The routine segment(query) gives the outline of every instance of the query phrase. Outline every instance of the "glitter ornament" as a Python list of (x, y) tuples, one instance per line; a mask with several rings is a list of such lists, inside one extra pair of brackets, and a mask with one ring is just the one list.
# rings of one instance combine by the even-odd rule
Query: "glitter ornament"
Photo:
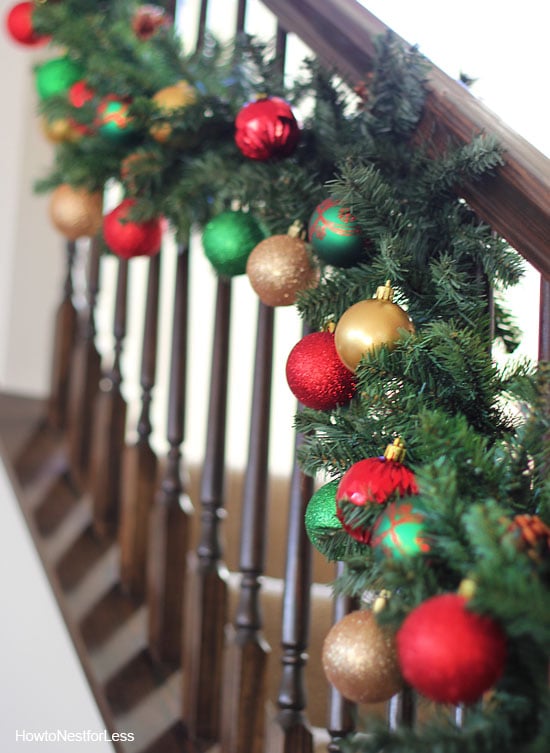
[(328, 680), (343, 696), (351, 701), (362, 704), (384, 702), (401, 690), (403, 683), (397, 659), (394, 633), (390, 629), (379, 626), (373, 613), (367, 610), (352, 611), (333, 626), (325, 638), (322, 651), (322, 661), (323, 669)]
[(124, 259), (128, 259), (138, 256), (154, 256), (160, 251), (162, 236), (162, 224), (160, 218), (154, 218), (146, 221), (138, 222), (128, 220), (129, 213), (136, 203), (134, 199), (126, 198), (115, 209), (105, 216), (103, 224), (103, 233), (106, 244), (115, 254)]
[(5, 22), (8, 33), (12, 40), (24, 46), (31, 47), (37, 47), (45, 44), (50, 40), (49, 36), (38, 34), (34, 29), (32, 15), (35, 6), (33, 2), (20, 2), (13, 6), (9, 11), (6, 17)]
[(170, 27), (173, 21), (163, 8), (152, 4), (145, 4), (138, 7), (133, 15), (131, 25), (135, 35), (141, 41), (147, 41), (152, 37), (161, 29)]
[(391, 349), (400, 338), (404, 332), (414, 333), (414, 325), (406, 312), (399, 306), (393, 302), (393, 290), (388, 280), (385, 286), (379, 286), (375, 298), (361, 301), (353, 305), (344, 312), (337, 323), (335, 331), (335, 343), (337, 351), (342, 361), (350, 370), (355, 371), (362, 357), (369, 352), (373, 352), (383, 345)]
[(403, 465), (405, 450), (403, 441), (398, 437), (393, 444), (387, 446), (383, 456), (365, 459), (354, 463), (341, 478), (336, 496), (338, 518), (349, 535), (361, 543), (366, 544), (370, 543), (372, 531), (371, 525), (365, 525), (347, 520), (347, 516), (342, 503), (349, 503), (358, 508), (365, 508), (367, 513), (373, 504), (375, 509), (387, 502), (392, 495), (397, 494), (403, 496), (418, 494), (418, 488), (414, 474)]
[(84, 124), (73, 119), (71, 121), (73, 129), (82, 136), (92, 134), (94, 129), (92, 126), (94, 118), (92, 114), (94, 109), (90, 105), (96, 96), (94, 91), (88, 86), (87, 82), (83, 80), (79, 80), (69, 87), (67, 96), (69, 103), (77, 110), (81, 110), (88, 105), (91, 112), (89, 119), (90, 123)]
[(74, 188), (67, 184), (61, 184), (52, 192), (49, 205), (49, 213), (53, 226), (69, 240), (73, 241), (80, 237), (90, 237), (95, 235), (101, 227), (103, 216), (103, 198), (101, 192), (89, 192), (82, 188)]
[(409, 499), (397, 502), (390, 503), (378, 519), (372, 530), (370, 545), (379, 556), (399, 560), (405, 557), (430, 552), (430, 547), (423, 528), (424, 515), (415, 508)]
[(96, 124), (100, 134), (111, 141), (124, 141), (133, 136), (135, 131), (132, 119), (128, 114), (130, 105), (126, 102), (118, 99), (112, 96), (107, 96), (98, 107)]
[(428, 698), (438, 703), (469, 704), (479, 700), (483, 693), (490, 689), (502, 674), (506, 657), (506, 637), (498, 623), (489, 617), (477, 614), (467, 609), (467, 598), (457, 594), (443, 594), (428, 599), (413, 610), (404, 621), (397, 635), (397, 646), (400, 665), (405, 680), (414, 688)]
[(520, 551), (525, 551), (530, 558), (535, 562), (540, 563), (549, 558), (550, 554), (550, 528), (544, 523), (540, 517), (536, 515), (523, 514), (515, 516), (508, 529), (514, 538), (514, 542)]
[(233, 211), (229, 210), (218, 215), (206, 224), (202, 238), (203, 248), (206, 256), (218, 274), (230, 277), (245, 273), (247, 259), (252, 250), (265, 236), (264, 231), (254, 216), (241, 210)]
[(305, 515), (305, 528), (309, 539), (313, 546), (325, 556), (327, 552), (327, 543), (336, 532), (342, 531), (342, 526), (336, 515), (336, 492), (338, 485), (338, 479), (324, 485), (317, 490), (308, 503)]
[(290, 156), (297, 146), (300, 136), (300, 129), (289, 104), (284, 100), (278, 97), (262, 97), (245, 105), (238, 114), (235, 121), (235, 142), (244, 156), (254, 160), (264, 161), (273, 158), (282, 158)]
[(164, 88), (160, 90), (153, 96), (152, 100), (158, 109), (159, 113), (149, 131), (151, 135), (157, 142), (162, 143), (169, 141), (173, 133), (173, 129), (172, 125), (169, 121), (170, 116), (175, 112), (197, 101), (197, 94), (196, 89), (183, 79), (175, 84)]
[(289, 387), (293, 394), (304, 406), (317, 410), (329, 410), (348, 403), (355, 393), (354, 375), (343, 365), (336, 352), (334, 345), (334, 335), (329, 332), (315, 332), (307, 335), (294, 346), (288, 357), (286, 365), (286, 376)]
[(306, 242), (300, 237), (301, 223), (297, 222), (292, 225), (287, 234), (275, 235), (261, 241), (253, 250), (247, 260), (246, 271), (252, 287), (262, 302), (269, 306), (285, 306), (294, 304), (299, 291), (316, 286), (319, 279), (319, 272), (311, 263)]
[(43, 63), (36, 68), (36, 86), (39, 97), (43, 100), (53, 96), (66, 95), (72, 85), (82, 77), (82, 69), (80, 65), (66, 56), (62, 56)]
[(327, 198), (317, 206), (312, 215), (308, 227), (308, 234), (309, 240), (317, 256), (325, 263), (340, 267), (350, 267), (359, 262), (364, 255), (366, 245), (361, 233), (360, 227), (348, 208), (343, 207), (335, 202), (332, 198)]
[(73, 143), (77, 141), (81, 138), (81, 133), (72, 120), (65, 118), (60, 118), (50, 121), (42, 116), (41, 121), (42, 130), (47, 140), (54, 144), (65, 143)]

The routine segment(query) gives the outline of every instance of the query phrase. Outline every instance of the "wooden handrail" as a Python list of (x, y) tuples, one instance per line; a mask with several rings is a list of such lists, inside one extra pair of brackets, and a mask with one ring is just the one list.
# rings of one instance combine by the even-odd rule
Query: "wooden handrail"
[[(423, 117), (417, 132), (417, 138), (432, 144), (435, 150), (445, 148), (449, 142), (460, 145), (469, 142), (473, 136), (482, 133), (495, 135), (504, 151), (505, 164), (492, 176), (476, 184), (470, 183), (461, 188), (461, 194), (479, 216), (501, 235), (546, 277), (550, 280), (550, 160), (506, 125), (462, 85), (448, 76), (434, 65), (430, 65), (427, 74), (428, 90)], [(284, 28), (297, 34), (313, 51), (323, 63), (333, 68), (351, 84), (361, 82), (372, 67), (375, 51), (375, 38), (388, 32), (388, 27), (354, 0), (323, 0), (322, 4), (315, 0), (261, 0), (277, 17)]]

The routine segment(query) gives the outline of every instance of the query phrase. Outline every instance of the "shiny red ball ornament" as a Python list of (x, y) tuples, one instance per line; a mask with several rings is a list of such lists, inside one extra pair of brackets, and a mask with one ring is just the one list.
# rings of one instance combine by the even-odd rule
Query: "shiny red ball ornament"
[(354, 375), (343, 364), (337, 354), (334, 343), (334, 335), (329, 332), (318, 332), (307, 335), (294, 346), (288, 357), (286, 365), (286, 378), (291, 391), (304, 406), (317, 410), (329, 410), (349, 402), (355, 393), (355, 384)]
[(34, 2), (20, 2), (13, 6), (8, 13), (5, 20), (7, 31), (12, 39), (22, 45), (29, 47), (34, 47), (46, 44), (51, 37), (39, 34), (33, 28), (32, 14), (34, 9)]
[(467, 609), (467, 598), (458, 594), (443, 594), (428, 599), (413, 610), (404, 621), (397, 635), (397, 649), (401, 670), (406, 681), (421, 694), (434, 701), (445, 704), (473, 703), (492, 687), (502, 674), (506, 658), (506, 636), (497, 622), (490, 617), (479, 615)]
[(336, 514), (346, 532), (353, 538), (366, 545), (370, 542), (372, 532), (371, 528), (350, 524), (347, 520), (342, 506), (342, 502), (348, 502), (358, 507), (366, 507), (370, 505), (383, 505), (394, 495), (405, 496), (418, 494), (418, 487), (413, 472), (401, 463), (405, 454), (404, 444), (399, 437), (393, 444), (388, 445), (383, 456), (365, 459), (357, 462), (351, 466), (341, 478), (336, 495)]
[(103, 233), (106, 244), (115, 254), (124, 259), (128, 259), (138, 256), (154, 256), (160, 251), (162, 236), (162, 219), (156, 218), (142, 222), (129, 221), (128, 216), (132, 208), (137, 202), (133, 199), (124, 199), (118, 206), (104, 217), (103, 226)]
[(172, 20), (163, 8), (152, 4), (144, 4), (137, 8), (132, 18), (132, 28), (137, 38), (141, 41), (147, 41), (156, 34), (159, 29), (166, 28), (171, 25)]
[[(96, 95), (94, 90), (90, 88), (85, 80), (79, 80), (72, 85), (69, 89), (67, 96), (69, 103), (76, 109), (80, 109), (93, 100)], [(88, 135), (92, 133), (94, 129), (90, 126), (88, 126), (71, 119), (71, 126), (75, 131), (81, 135)]]
[(282, 158), (290, 156), (296, 147), (300, 137), (300, 129), (289, 104), (281, 98), (273, 96), (261, 98), (244, 106), (237, 115), (235, 122), (235, 142), (244, 156), (254, 160), (264, 161), (273, 158)]

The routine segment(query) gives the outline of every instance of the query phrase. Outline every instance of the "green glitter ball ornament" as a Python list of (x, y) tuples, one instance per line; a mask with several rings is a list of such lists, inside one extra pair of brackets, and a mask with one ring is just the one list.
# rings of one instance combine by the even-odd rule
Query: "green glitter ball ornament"
[(248, 257), (257, 244), (265, 238), (264, 230), (254, 216), (241, 210), (224, 212), (218, 215), (206, 224), (202, 238), (203, 248), (206, 256), (218, 274), (229, 277), (245, 274)]
[(319, 204), (314, 211), (309, 222), (308, 231), (309, 240), (317, 256), (327, 264), (340, 267), (350, 267), (359, 262), (364, 255), (366, 245), (359, 226), (349, 209), (337, 204), (332, 198), (328, 198)]
[(62, 95), (66, 94), (71, 86), (83, 77), (83, 69), (79, 64), (67, 57), (61, 57), (52, 59), (43, 63), (36, 68), (35, 82), (39, 98), (43, 100), (56, 95)]
[(336, 514), (336, 494), (339, 483), (338, 479), (326, 484), (319, 488), (311, 498), (307, 506), (305, 516), (305, 528), (309, 539), (314, 547), (322, 554), (330, 560), (347, 561), (357, 558), (364, 558), (365, 554), (369, 547), (356, 541), (345, 532)]
[(406, 557), (429, 552), (430, 546), (424, 531), (424, 514), (408, 500), (397, 502), (390, 503), (379, 518), (373, 528), (370, 545), (375, 552), (376, 556), (380, 558), (385, 557), (400, 560)]

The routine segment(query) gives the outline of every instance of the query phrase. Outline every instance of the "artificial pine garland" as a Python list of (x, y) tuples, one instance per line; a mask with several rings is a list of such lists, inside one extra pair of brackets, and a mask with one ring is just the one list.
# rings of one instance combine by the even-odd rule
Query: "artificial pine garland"
[[(53, 172), (38, 185), (44, 191), (62, 185), (98, 192), (111, 179), (121, 180), (136, 223), (164, 215), (177, 234), (185, 236), (192, 225), (206, 226), (236, 201), (257, 219), (265, 236), (284, 234), (296, 219), (306, 226), (319, 206), (338, 206), (344, 227), (352, 218), (363, 242), (343, 264), (338, 263), (339, 238), (329, 248), (330, 258), (311, 256), (320, 273), (319, 283), (298, 293), (298, 310), (310, 327), (329, 333), (351, 306), (369, 298), (390, 279), (397, 303), (405, 309), (415, 328), (393, 342), (366, 348), (352, 377), (353, 391), (322, 410), (307, 406), (296, 415), (295, 425), (306, 436), (299, 459), (305, 471), (328, 482), (305, 521), (313, 542), (328, 558), (345, 560), (348, 566), (335, 585), (336, 591), (361, 598), (385, 593), (375, 618), (386, 636), (398, 632), (416, 610), (434, 597), (465, 611), (466, 629), (470, 630), (469, 614), (490, 620), (488, 635), (505, 635), (506, 658), (486, 675), (498, 677), (491, 693), (466, 711), (464, 723), (458, 728), (444, 709), (415, 731), (404, 727), (392, 731), (369, 720), (369, 735), (358, 733), (342, 744), (342, 751), (400, 753), (417, 751), (531, 753), (548, 749), (550, 720), (546, 669), (550, 645), (549, 560), (550, 483), (547, 478), (549, 432), (547, 367), (522, 364), (503, 372), (490, 359), (488, 288), (501, 292), (521, 278), (521, 259), (456, 196), (461, 182), (488, 176), (504, 160), (494, 139), (484, 135), (435, 159), (413, 140), (425, 97), (425, 63), (415, 49), (404, 49), (391, 34), (379, 40), (377, 66), (355, 93), (310, 59), (296, 82), (285, 88), (273, 50), (245, 36), (226, 46), (209, 39), (199, 52), (187, 55), (161, 13), (146, 19), (136, 2), (65, 0), (35, 6), (31, 28), (16, 32), (26, 41), (36, 32), (63, 46), (72, 71), (80, 71), (91, 96), (77, 102), (63, 91), (45, 96), (40, 111), (59, 141)], [(414, 497), (415, 525), (421, 525), (422, 545), (417, 551), (370, 546), (368, 534), (356, 543), (338, 523), (335, 507), (340, 481), (354, 464), (379, 456), (398, 438), (406, 440), (406, 460), (419, 488)], [(234, 121), (256, 94), (267, 94), (297, 107), (308, 101), (298, 140), (294, 124), (287, 124), (293, 143), (271, 140), (276, 151), (263, 152), (256, 141), (246, 155), (234, 141)], [(397, 536), (396, 496), (390, 493), (377, 508), (349, 503), (354, 491), (346, 488), (338, 513), (346, 522)], [(162, 107), (158, 93), (183, 81), (194, 93), (178, 106)], [(515, 330), (508, 314), (497, 307), (497, 334), (513, 349)], [(323, 378), (316, 370), (306, 375), (305, 393), (325, 397), (326, 387), (306, 382)], [(456, 661), (451, 646), (441, 664), (452, 674)], [(448, 697), (471, 701), (471, 688), (459, 688)], [(108, 129), (100, 108), (111, 111)], [(380, 483), (367, 476), (361, 483)]]

